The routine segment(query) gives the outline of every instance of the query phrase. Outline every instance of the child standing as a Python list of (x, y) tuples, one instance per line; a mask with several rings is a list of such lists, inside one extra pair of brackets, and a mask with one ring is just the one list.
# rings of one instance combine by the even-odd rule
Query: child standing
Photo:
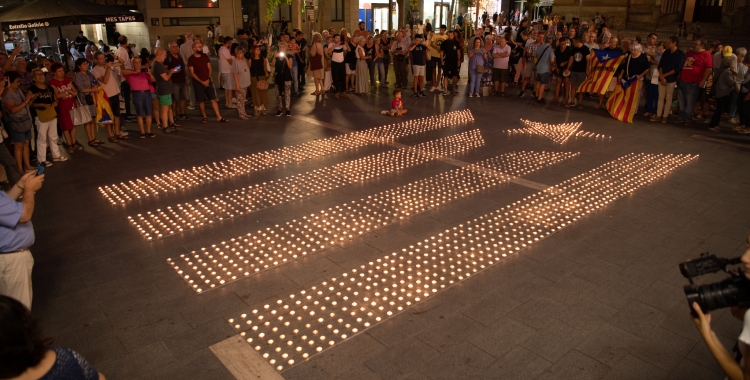
[(400, 116), (406, 114), (407, 110), (403, 107), (402, 94), (400, 90), (395, 90), (393, 94), (394, 94), (394, 99), (392, 102), (392, 107), (390, 111), (384, 110), (380, 113), (384, 115), (395, 116)]
[(422, 42), (422, 35), (420, 34), (415, 35), (414, 44), (410, 47), (412, 67), (414, 79), (413, 84), (414, 93), (413, 97), (416, 98), (427, 96), (423, 93), (425, 77), (425, 71), (427, 48)]

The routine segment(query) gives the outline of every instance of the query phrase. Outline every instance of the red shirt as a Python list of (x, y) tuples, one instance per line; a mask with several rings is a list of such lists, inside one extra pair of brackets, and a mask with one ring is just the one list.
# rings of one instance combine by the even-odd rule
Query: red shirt
[(713, 60), (711, 55), (707, 50), (697, 53), (692, 50), (685, 53), (685, 59), (680, 76), (680, 80), (684, 82), (699, 84), (703, 79), (707, 68), (712, 68), (713, 64)]
[(394, 99), (392, 102), (392, 109), (400, 109), (402, 106), (402, 99), (398, 98), (394, 98)]
[(196, 55), (191, 55), (188, 59), (188, 67), (193, 67), (194, 73), (201, 81), (210, 80), (208, 66), (210, 63), (209, 55), (203, 54), (199, 57), (194, 56)]

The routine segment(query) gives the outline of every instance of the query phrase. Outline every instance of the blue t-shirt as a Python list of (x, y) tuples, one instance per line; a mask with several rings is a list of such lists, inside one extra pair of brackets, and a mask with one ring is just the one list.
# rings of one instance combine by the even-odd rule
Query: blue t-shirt
[(551, 61), (554, 57), (554, 50), (551, 46), (547, 44), (543, 44), (537, 48), (534, 54), (538, 59), (536, 66), (536, 70), (538, 74), (543, 74), (551, 72)]
[(18, 223), (24, 208), (23, 204), (12, 199), (4, 192), (0, 190), (0, 252), (11, 252), (29, 247), (34, 244), (35, 239), (34, 230), (31, 221), (24, 223)]
[(67, 348), (59, 347), (56, 346), (51, 348), (56, 354), (56, 360), (52, 367), (40, 380), (97, 380), (99, 377), (98, 371), (92, 366), (78, 353)]

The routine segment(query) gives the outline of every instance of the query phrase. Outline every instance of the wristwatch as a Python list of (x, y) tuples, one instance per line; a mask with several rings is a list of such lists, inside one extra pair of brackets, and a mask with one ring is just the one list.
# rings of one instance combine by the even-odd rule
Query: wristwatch
[(20, 182), (18, 182), (14, 185), (22, 191), (26, 190), (25, 189), (24, 186), (21, 185)]

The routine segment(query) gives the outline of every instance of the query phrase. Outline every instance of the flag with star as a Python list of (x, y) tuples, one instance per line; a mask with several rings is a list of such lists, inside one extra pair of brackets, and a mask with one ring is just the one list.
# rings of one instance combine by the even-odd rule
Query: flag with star
[(592, 60), (591, 74), (586, 79), (579, 87), (577, 91), (584, 92), (591, 92), (601, 94), (605, 94), (610, 82), (613, 78), (615, 71), (625, 57), (624, 53), (608, 50), (593, 49), (596, 59)]
[(606, 104), (608, 112), (616, 119), (623, 122), (632, 123), (634, 114), (637, 111), (641, 88), (641, 82), (637, 76), (634, 76), (629, 79), (622, 79), (613, 92)]

